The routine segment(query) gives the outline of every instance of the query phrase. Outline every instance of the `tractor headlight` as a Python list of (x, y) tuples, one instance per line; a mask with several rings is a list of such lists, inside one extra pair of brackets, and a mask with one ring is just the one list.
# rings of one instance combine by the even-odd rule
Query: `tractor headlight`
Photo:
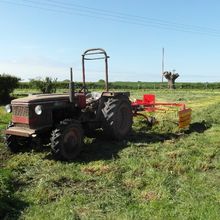
[(37, 115), (41, 115), (42, 113), (42, 106), (41, 105), (37, 105), (35, 108), (35, 112)]
[(12, 108), (10, 104), (9, 104), (5, 106), (5, 109), (7, 113), (11, 113), (12, 112)]

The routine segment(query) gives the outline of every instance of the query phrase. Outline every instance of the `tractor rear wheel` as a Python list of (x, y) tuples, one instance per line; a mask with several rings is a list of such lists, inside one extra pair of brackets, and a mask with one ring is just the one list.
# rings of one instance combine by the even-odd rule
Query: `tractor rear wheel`
[(51, 147), (53, 152), (59, 159), (66, 160), (73, 160), (80, 153), (81, 147), (83, 143), (83, 132), (81, 126), (81, 125), (78, 121), (72, 120), (64, 120), (58, 125), (56, 129), (52, 131), (51, 143)]
[(124, 96), (118, 96), (120, 97), (109, 98), (104, 104), (104, 106), (102, 110), (102, 117), (103, 115), (102, 123), (102, 127), (105, 133), (112, 138), (119, 140), (121, 140), (125, 138), (130, 132), (132, 127), (132, 115), (133, 117), (132, 111), (131, 104), (128, 98)]

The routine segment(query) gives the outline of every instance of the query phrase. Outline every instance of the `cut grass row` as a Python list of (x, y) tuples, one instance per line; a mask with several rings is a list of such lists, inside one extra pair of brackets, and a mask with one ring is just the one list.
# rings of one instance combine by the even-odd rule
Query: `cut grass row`
[[(220, 182), (220, 141), (219, 137), (220, 127), (220, 108), (220, 92), (215, 93), (204, 91), (183, 92), (179, 91), (172, 92), (156, 91), (159, 100), (175, 101), (186, 100), (193, 109), (193, 121), (198, 129), (192, 129), (187, 133), (179, 133), (174, 124), (167, 121), (162, 122), (150, 130), (139, 118), (135, 120), (133, 134), (125, 141), (120, 142), (108, 141), (102, 138), (86, 139), (86, 145), (76, 162), (67, 163), (53, 160), (48, 149), (30, 149), (24, 152), (12, 155), (5, 148), (1, 142), (0, 151), (2, 162), (0, 189), (0, 214), (12, 219), (16, 218), (27, 219), (218, 219), (220, 212), (220, 192), (219, 188)], [(1, 130), (7, 123), (9, 119), (1, 110)], [(132, 97), (140, 98), (143, 91), (133, 93)], [(161, 120), (168, 116), (159, 114)]]

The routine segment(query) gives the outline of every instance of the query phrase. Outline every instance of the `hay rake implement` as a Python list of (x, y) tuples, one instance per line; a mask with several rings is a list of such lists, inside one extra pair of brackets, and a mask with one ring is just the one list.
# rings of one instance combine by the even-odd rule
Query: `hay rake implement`
[(190, 124), (191, 120), (191, 116), (192, 110), (191, 108), (186, 108), (186, 107), (185, 103), (169, 102), (156, 102), (155, 95), (153, 94), (144, 94), (142, 99), (137, 99), (131, 103), (133, 111), (133, 115), (136, 116), (141, 116), (149, 120), (149, 119), (144, 112), (152, 112), (161, 111), (166, 113), (168, 111), (173, 111), (177, 112), (178, 118), (178, 127), (181, 129), (188, 128)]

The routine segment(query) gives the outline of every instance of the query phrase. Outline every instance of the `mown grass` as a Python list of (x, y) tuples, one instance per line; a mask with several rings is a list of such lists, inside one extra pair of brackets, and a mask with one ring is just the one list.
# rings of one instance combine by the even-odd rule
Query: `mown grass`
[[(101, 135), (96, 138), (86, 138), (82, 153), (76, 161), (67, 163), (54, 160), (50, 153), (49, 149), (28, 149), (17, 154), (11, 154), (4, 146), (2, 137), (0, 147), (1, 162), (0, 183), (0, 218), (13, 219), (219, 219), (220, 213), (220, 140), (219, 136), (220, 130), (220, 92), (206, 91), (163, 91), (153, 90), (147, 93), (156, 93), (159, 101), (185, 101), (193, 110), (193, 118), (191, 128), (187, 131), (180, 131), (176, 128), (175, 119), (175, 113), (159, 113), (155, 115), (161, 122), (151, 129), (140, 118), (135, 120), (133, 133), (124, 142), (106, 141)], [(0, 114), (1, 130), (5, 127), (10, 117), (4, 114), (1, 107)], [(145, 91), (133, 91), (132, 97), (140, 98)]]

